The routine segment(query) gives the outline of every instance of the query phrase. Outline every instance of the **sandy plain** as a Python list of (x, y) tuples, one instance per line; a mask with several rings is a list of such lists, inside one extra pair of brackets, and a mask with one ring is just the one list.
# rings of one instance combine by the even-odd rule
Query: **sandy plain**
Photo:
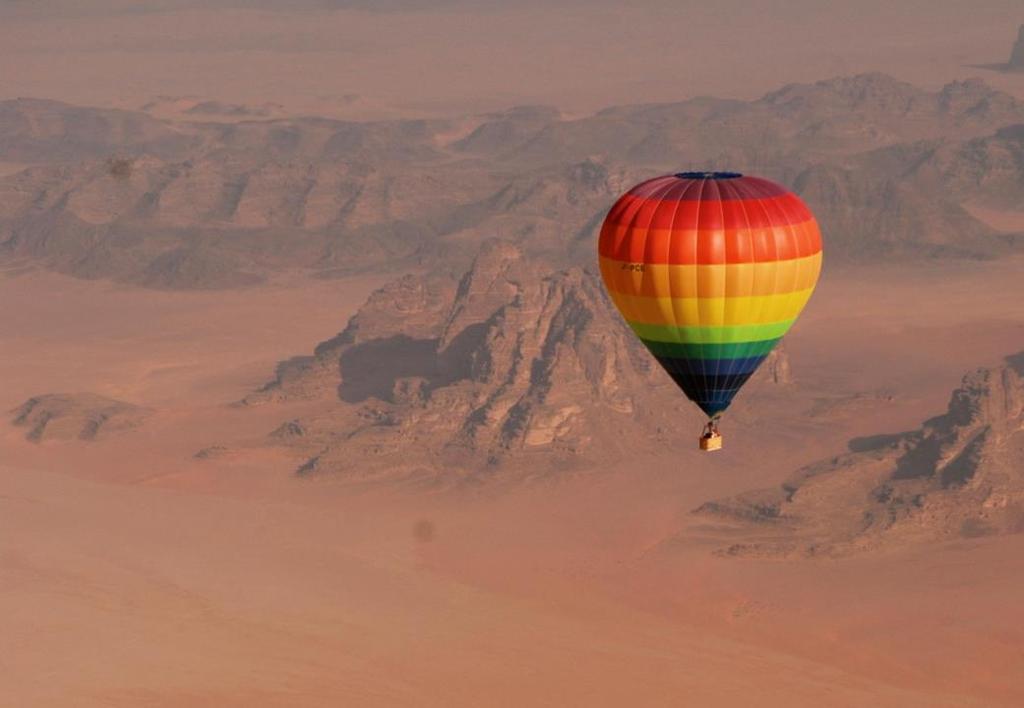
[[(1019, 260), (831, 270), (787, 343), (798, 387), (756, 399), (773, 414), (743, 405), (728, 428), (728, 450), (721, 455), (658, 456), (551, 482), (495, 485), (471, 491), (428, 491), (389, 486), (361, 487), (330, 478), (297, 479), (294, 460), (281, 453), (245, 447), (311, 402), (246, 409), (228, 405), (268, 378), (277, 360), (301, 353), (338, 331), (380, 277), (320, 282), (286, 277), (269, 287), (244, 291), (176, 293), (149, 291), (38, 272), (5, 274), (0, 281), (0, 410), (9, 411), (33, 394), (87, 390), (154, 408), (156, 414), (138, 430), (91, 442), (27, 442), (22, 427), (0, 426), (0, 682), (9, 705), (57, 706), (578, 705), (739, 705), (820, 706), (1014, 706), (1024, 702), (1024, 612), (1015, 593), (1024, 577), (1024, 538), (975, 539), (838, 560), (766, 561), (719, 558), (692, 509), (707, 499), (774, 483), (801, 465), (843, 450), (850, 437), (909, 429), (941, 410), (963, 372), (1020, 349), (1024, 339)], [(224, 441), (240, 448), (224, 458), (196, 460), (195, 451)]]

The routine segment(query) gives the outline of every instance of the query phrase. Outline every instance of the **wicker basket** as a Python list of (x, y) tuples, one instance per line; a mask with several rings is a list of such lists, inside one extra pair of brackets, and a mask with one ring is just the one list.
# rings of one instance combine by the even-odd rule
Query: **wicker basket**
[(699, 440), (700, 449), (704, 451), (711, 451), (720, 450), (722, 447), (722, 435), (715, 435), (713, 436), (702, 436)]

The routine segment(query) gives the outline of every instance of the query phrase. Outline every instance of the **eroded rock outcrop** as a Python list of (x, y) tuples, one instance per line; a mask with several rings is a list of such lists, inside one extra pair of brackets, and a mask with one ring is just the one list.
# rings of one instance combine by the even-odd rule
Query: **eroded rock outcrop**
[(971, 371), (952, 395), (946, 413), (925, 422), (918, 431), (851, 440), (849, 452), (801, 470), (779, 488), (756, 491), (702, 505), (695, 512), (740, 526), (725, 532), (739, 537), (723, 552), (738, 555), (843, 554), (885, 545), (1019, 532), (1024, 531), (1024, 353), (1009, 357), (1003, 367)]
[(1024, 25), (1021, 25), (1019, 29), (1018, 38), (1013, 46), (1007, 66), (1010, 71), (1024, 71)]
[[(682, 426), (700, 430), (701, 417), (636, 340), (608, 301), (596, 272), (576, 268), (546, 273), (542, 264), (505, 243), (490, 242), (459, 281), (441, 276), (406, 277), (376, 292), (340, 335), (318, 346), (313, 356), (284, 362), (275, 380), (243, 401), (249, 405), (294, 399), (337, 398), (340, 405), (328, 416), (287, 421), (272, 433), (272, 440), (311, 453), (303, 471), (339, 471), (372, 474), (374, 469), (405, 469), (475, 476), (512, 458), (533, 461), (517, 467), (538, 474), (620, 459), (624, 455), (693, 441), (678, 434)], [(790, 379), (785, 355), (776, 355), (765, 367), (761, 379), (783, 383)]]
[(25, 438), (34, 442), (50, 440), (81, 440), (92, 441), (107, 435), (137, 428), (152, 411), (145, 408), (92, 393), (48, 394), (31, 398), (13, 412), (13, 425), (29, 428)]

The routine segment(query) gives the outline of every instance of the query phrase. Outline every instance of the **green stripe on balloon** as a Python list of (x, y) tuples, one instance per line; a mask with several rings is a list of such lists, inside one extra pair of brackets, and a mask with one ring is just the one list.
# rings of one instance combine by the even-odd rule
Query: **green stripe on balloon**
[(778, 342), (779, 338), (758, 341), (735, 343), (720, 343), (706, 344), (669, 342), (641, 339), (652, 354), (659, 357), (693, 359), (736, 359), (768, 355)]

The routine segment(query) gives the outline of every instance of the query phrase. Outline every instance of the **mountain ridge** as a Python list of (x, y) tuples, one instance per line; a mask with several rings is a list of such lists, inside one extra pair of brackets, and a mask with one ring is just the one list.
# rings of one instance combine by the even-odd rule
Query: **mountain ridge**
[[(471, 267), (459, 278), (438, 274), (404, 277), (376, 291), (339, 335), (318, 345), (312, 355), (283, 362), (273, 380), (241, 401), (243, 405), (266, 405), (297, 400), (329, 401), (332, 408), (309, 419), (285, 421), (268, 440), (307, 455), (301, 473), (356, 474), (351, 462), (358, 459), (360, 475), (474, 482), (500, 470), (529, 470), (530, 476), (562, 475), (640, 452), (682, 445), (677, 432), (681, 421), (688, 420), (696, 435), (703, 420), (640, 345), (609, 302), (596, 272), (576, 267), (552, 271), (507, 242), (491, 241), (484, 245)], [(757, 374), (755, 385), (785, 385), (791, 380), (784, 351), (778, 351)]]
[(1024, 188), (1024, 169), (1016, 126), (1024, 125), (1024, 104), (978, 80), (956, 81), (931, 92), (881, 74), (865, 74), (805, 84), (790, 84), (755, 101), (697, 98), (670, 104), (613, 107), (583, 118), (568, 119), (549, 107), (518, 107), (499, 114), (438, 120), (348, 122), (316, 117), (185, 124), (162, 121), (142, 113), (80, 108), (54, 102), (0, 101), (0, 144), (11, 156), (38, 162), (30, 168), (0, 178), (0, 258), (29, 261), (79, 277), (106, 278), (160, 288), (231, 288), (257, 284), (283, 270), (300, 269), (323, 277), (453, 263), (463, 269), (481, 241), (496, 236), (557, 267), (585, 266), (593, 257), (591, 242), (610, 203), (634, 182), (680, 168), (738, 168), (795, 186), (818, 216), (835, 263), (879, 257), (989, 257), (1020, 245), (973, 217), (964, 204), (1012, 205)]
[(918, 430), (850, 440), (849, 451), (802, 469), (778, 488), (757, 490), (703, 504), (693, 513), (723, 523), (722, 539), (733, 539), (720, 553), (749, 557), (847, 555), (884, 547), (1024, 532), (1024, 352), (1007, 357), (1002, 366), (974, 370), (965, 375), (951, 396), (945, 413), (925, 421)]

